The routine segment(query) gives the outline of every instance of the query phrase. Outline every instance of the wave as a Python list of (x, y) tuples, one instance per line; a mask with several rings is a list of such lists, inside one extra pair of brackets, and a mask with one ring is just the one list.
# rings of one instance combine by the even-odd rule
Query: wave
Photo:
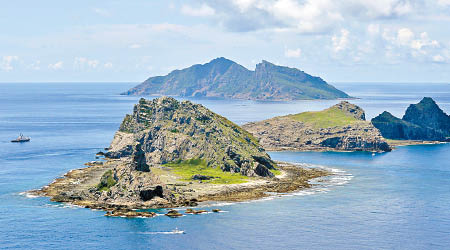
[(260, 199), (248, 201), (234, 202), (206, 202), (198, 207), (213, 207), (211, 206), (220, 207), (227, 206), (237, 204), (241, 204), (257, 202), (261, 202), (273, 200), (279, 198), (299, 196), (306, 196), (318, 194), (323, 193), (327, 193), (331, 191), (336, 187), (348, 184), (354, 176), (346, 171), (345, 170), (318, 165), (302, 163), (290, 163), (300, 167), (305, 168), (315, 168), (322, 169), (328, 171), (332, 173), (330, 176), (320, 177), (309, 180), (309, 182), (312, 186), (312, 187), (294, 192), (286, 193), (269, 193), (268, 192), (269, 196)]
[(26, 192), (22, 192), (18, 193), (18, 195), (25, 196), (27, 198), (36, 198), (40, 196), (33, 194), (28, 191), (24, 191)]

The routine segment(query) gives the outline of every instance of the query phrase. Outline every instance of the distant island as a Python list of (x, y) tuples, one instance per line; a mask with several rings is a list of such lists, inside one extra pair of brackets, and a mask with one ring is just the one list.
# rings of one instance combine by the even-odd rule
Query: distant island
[(381, 133), (385, 138), (399, 140), (413, 140), (436, 141), (449, 141), (450, 137), (450, 116), (445, 113), (436, 103), (431, 97), (425, 97), (417, 104), (411, 104), (407, 109), (402, 119), (396, 117), (386, 111), (371, 120), (372, 124), (379, 129)]
[(158, 96), (164, 95), (185, 97), (208, 98), (242, 99), (257, 100), (282, 101), (308, 99), (329, 99), (350, 98), (350, 96), (329, 84), (319, 77), (312, 76), (300, 70), (293, 68), (278, 66), (266, 61), (257, 64), (254, 72), (226, 58), (221, 57), (204, 64), (199, 64), (180, 70), (175, 70), (165, 76), (159, 76), (151, 77), (142, 83), (122, 94), (127, 95)]
[(365, 121), (365, 114), (364, 110), (353, 104), (344, 101), (325, 110), (314, 112), (306, 112), (284, 116), (276, 117), (266, 120), (246, 124), (242, 127), (258, 138), (262, 146), (267, 150), (277, 151), (282, 150), (307, 151), (365, 151), (382, 152), (391, 151), (391, 147), (382, 136), (378, 130), (369, 121)]
[[(88, 208), (107, 210), (106, 216), (145, 217), (153, 217), (156, 213), (136, 211), (132, 209), (167, 208), (186, 206), (193, 206), (202, 201), (239, 201), (269, 196), (268, 192), (281, 193), (293, 191), (311, 186), (308, 181), (313, 178), (329, 175), (327, 171), (300, 167), (289, 163), (274, 162), (251, 134), (232, 122), (200, 105), (187, 101), (180, 102), (170, 97), (163, 97), (150, 100), (141, 99), (130, 115), (126, 115), (107, 152), (99, 152), (98, 155), (104, 155), (106, 161), (96, 161), (88, 163), (89, 167), (73, 170), (41, 189), (32, 192), (39, 195), (50, 196), (52, 201), (67, 202)], [(175, 209), (165, 215), (172, 217), (182, 216)], [(200, 213), (206, 211), (189, 209), (186, 213)]]

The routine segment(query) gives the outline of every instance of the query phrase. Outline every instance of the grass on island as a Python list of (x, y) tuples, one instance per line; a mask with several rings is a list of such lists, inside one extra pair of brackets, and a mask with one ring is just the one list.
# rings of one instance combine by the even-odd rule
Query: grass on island
[(97, 185), (97, 189), (100, 191), (109, 191), (110, 188), (116, 184), (116, 182), (113, 176), (112, 170), (109, 170), (105, 172), (101, 178), (101, 180), (99, 184)]
[(218, 184), (235, 184), (242, 183), (246, 182), (249, 177), (237, 173), (223, 172), (220, 168), (216, 168), (208, 167), (205, 161), (201, 159), (190, 159), (192, 160), (180, 161), (164, 164), (165, 167), (170, 167), (171, 171), (181, 177), (183, 181), (193, 181), (191, 176), (198, 174), (208, 176), (213, 176), (215, 179), (201, 181), (205, 183)]
[(281, 171), (280, 170), (270, 169), (268, 170), (271, 172), (276, 176), (281, 174)]
[(311, 124), (315, 128), (328, 128), (338, 126), (344, 126), (352, 124), (360, 121), (354, 117), (347, 114), (341, 110), (334, 108), (330, 108), (322, 111), (312, 112), (305, 112), (293, 115), (289, 115), (290, 118), (304, 123)]

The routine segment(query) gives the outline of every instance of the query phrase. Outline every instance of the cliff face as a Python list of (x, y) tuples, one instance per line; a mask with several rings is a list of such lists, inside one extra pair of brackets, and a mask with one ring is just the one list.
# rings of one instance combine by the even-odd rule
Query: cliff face
[(208, 63), (201, 65), (194, 65), (185, 69), (173, 71), (165, 76), (151, 77), (141, 84), (122, 94), (131, 95), (172, 95), (188, 97), (222, 98), (237, 99), (268, 100), (323, 99), (349, 98), (347, 94), (333, 87), (320, 78), (312, 76), (304, 72), (297, 69), (279, 66), (273, 64), (266, 61), (256, 65), (255, 71), (251, 71), (240, 65), (230, 60), (223, 58), (217, 58)]
[(407, 109), (402, 119), (396, 117), (386, 111), (372, 119), (372, 124), (377, 127), (385, 138), (405, 140), (419, 140), (446, 141), (450, 135), (450, 117), (443, 112), (434, 101), (432, 98), (425, 97), (417, 104), (411, 104)]
[(133, 114), (126, 116), (114, 138), (107, 156), (114, 158), (118, 158), (126, 156), (132, 156), (136, 170), (151, 171), (152, 165), (158, 165), (194, 159), (205, 161), (208, 167), (221, 169), (228, 172), (237, 173), (247, 176), (274, 176), (268, 169), (274, 169), (274, 164), (270, 158), (252, 135), (227, 119), (212, 112), (201, 105), (195, 104), (188, 101), (180, 102), (172, 98), (162, 97), (152, 100), (141, 99), (134, 109)]
[(342, 102), (326, 110), (317, 112), (308, 112), (292, 115), (278, 117), (258, 122), (250, 123), (242, 126), (260, 140), (261, 145), (267, 150), (328, 150), (351, 151), (390, 151), (391, 149), (379, 132), (370, 122), (366, 122), (364, 111), (358, 106), (346, 102)]

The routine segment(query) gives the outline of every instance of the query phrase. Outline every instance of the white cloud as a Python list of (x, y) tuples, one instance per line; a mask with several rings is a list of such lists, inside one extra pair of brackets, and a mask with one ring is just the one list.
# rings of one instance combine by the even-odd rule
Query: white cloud
[(401, 45), (409, 45), (414, 37), (414, 34), (410, 29), (406, 28), (402, 28), (397, 31), (397, 36), (396, 41)]
[(90, 69), (96, 69), (100, 62), (98, 60), (94, 59), (90, 59), (83, 57), (76, 57), (74, 60), (74, 68), (77, 70), (83, 70), (87, 68)]
[(339, 52), (344, 50), (347, 49), (347, 48), (349, 44), (349, 31), (345, 29), (341, 29), (340, 33), (340, 37), (339, 35), (334, 35), (332, 38), (333, 48), (334, 52)]
[(446, 7), (444, 6), (450, 6), (450, 0), (437, 0), (438, 5)]
[(380, 25), (378, 24), (369, 24), (367, 28), (367, 30), (369, 34), (370, 35), (374, 36), (379, 34), (380, 32)]
[(59, 61), (53, 64), (49, 64), (48, 67), (50, 69), (55, 70), (59, 70), (63, 68), (63, 63), (64, 65), (63, 61)]
[(109, 69), (113, 67), (113, 64), (110, 62), (108, 62), (104, 64), (103, 67), (107, 69)]
[(87, 63), (87, 65), (91, 68), (97, 68), (98, 64), (99, 66), (99, 61), (97, 60), (89, 60)]
[(215, 10), (208, 5), (204, 3), (199, 7), (197, 8), (189, 6), (190, 5), (183, 5), (181, 9), (181, 11), (184, 15), (202, 17), (215, 15)]
[(128, 47), (131, 49), (138, 49), (142, 47), (142, 45), (140, 44), (132, 44)]
[(432, 57), (433, 62), (441, 63), (445, 62), (445, 58), (441, 55), (439, 54)]
[[(336, 1), (332, 0), (236, 0), (228, 1), (208, 0), (215, 4), (216, 11), (223, 15), (217, 15), (221, 18), (229, 19), (222, 23), (229, 23), (238, 31), (246, 31), (246, 29), (239, 29), (234, 21), (239, 21), (242, 26), (249, 26), (248, 30), (253, 30), (270, 28), (272, 29), (289, 28), (301, 33), (321, 33), (328, 32), (337, 28), (343, 23), (350, 22), (354, 20), (358, 22), (363, 20), (367, 21), (388, 18), (397, 18), (414, 12), (416, 6), (420, 3), (415, 0), (379, 0), (375, 1), (359, 0)], [(250, 26), (243, 21), (252, 22)]]
[(35, 61), (36, 62), (30, 64), (28, 67), (29, 69), (36, 70), (40, 70), (40, 66), (41, 62), (42, 61), (39, 60)]
[(295, 49), (286, 49), (284, 55), (286, 56), (284, 57), (293, 58), (299, 58), (301, 55), (301, 49), (299, 48)]
[(104, 17), (108, 17), (112, 15), (111, 14), (108, 10), (100, 8), (94, 8), (93, 11), (97, 14)]
[(13, 56), (9, 55), (11, 56), (3, 56), (2, 61), (0, 64), (0, 69), (4, 71), (12, 71), (14, 68), (12, 64), (14, 63), (12, 62), (19, 60), (19, 57), (17, 56)]
[(235, 4), (240, 10), (242, 12), (246, 11), (246, 10), (254, 4), (258, 0), (232, 0), (233, 4)]

